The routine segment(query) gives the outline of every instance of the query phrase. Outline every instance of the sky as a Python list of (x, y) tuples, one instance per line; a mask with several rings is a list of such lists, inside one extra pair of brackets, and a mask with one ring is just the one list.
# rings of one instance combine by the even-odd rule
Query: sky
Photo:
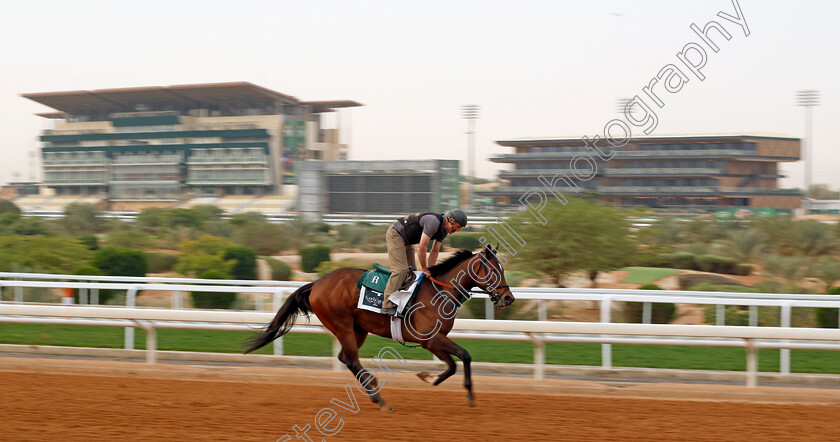
[[(687, 43), (702, 41), (689, 27), (716, 20), (733, 36), (728, 42), (713, 32), (720, 52), (707, 51), (702, 81), (692, 74), (678, 93), (661, 92), (664, 107), (656, 110), (658, 125), (649, 135), (770, 132), (799, 138), (806, 135), (804, 109), (795, 105), (796, 90), (819, 89), (822, 103), (813, 110), (813, 182), (840, 188), (840, 144), (832, 137), (832, 121), (840, 121), (840, 26), (836, 26), (840, 3), (828, 1), (795, 2), (744, 0), (738, 2), (749, 31), (716, 15), (720, 12), (737, 15), (731, 0), (682, 1), (670, 0), (516, 1), (434, 1), (414, 2), (376, 1), (158, 1), (127, 2), (83, 1), (4, 2), (0, 8), (0, 126), (0, 182), (30, 179), (33, 151), (36, 180), (41, 177), (38, 135), (52, 123), (33, 114), (52, 110), (19, 95), (23, 93), (237, 81), (246, 81), (306, 100), (352, 99), (365, 106), (341, 112), (340, 122), (352, 159), (466, 159), (468, 142), (461, 107), (470, 103), (481, 106), (476, 128), (476, 175), (492, 179), (505, 166), (489, 162), (489, 156), (512, 152), (496, 140), (532, 137), (578, 137), (602, 134), (605, 123), (618, 117), (616, 100), (645, 94), (641, 91), (667, 63), (684, 67), (676, 56)], [(783, 187), (803, 187), (804, 161), (784, 165)]]

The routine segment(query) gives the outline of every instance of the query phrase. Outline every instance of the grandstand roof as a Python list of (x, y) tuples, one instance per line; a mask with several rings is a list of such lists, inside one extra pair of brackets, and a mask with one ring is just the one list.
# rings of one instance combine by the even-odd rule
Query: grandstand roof
[[(73, 115), (95, 112), (135, 112), (137, 104), (145, 104), (153, 107), (170, 106), (174, 108), (201, 108), (211, 106), (228, 106), (235, 107), (246, 106), (250, 104), (261, 105), (268, 103), (308, 104), (313, 105), (313, 112), (322, 112), (334, 110), (335, 108), (361, 106), (361, 104), (350, 100), (318, 101), (304, 102), (292, 96), (284, 94), (247, 82), (231, 82), (225, 83), (191, 84), (182, 85), (127, 88), (35, 93), (26, 93), (22, 96), (55, 109), (66, 114)], [(46, 118), (58, 118), (59, 112), (37, 114)]]

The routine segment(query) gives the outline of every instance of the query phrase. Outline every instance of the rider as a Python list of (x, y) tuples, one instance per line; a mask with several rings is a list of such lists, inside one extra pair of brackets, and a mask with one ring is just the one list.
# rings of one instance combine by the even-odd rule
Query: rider
[[(431, 276), (428, 268), (436, 263), (442, 241), (447, 235), (458, 231), (467, 225), (467, 216), (461, 209), (453, 209), (443, 214), (430, 212), (412, 214), (399, 219), (389, 228), (386, 234), (386, 241), (390, 265), (391, 275), (384, 292), (382, 314), (396, 315), (396, 306), (388, 297), (402, 286), (409, 272), (409, 266), (415, 267), (414, 250), (413, 244), (418, 244), (417, 255), (421, 270), (427, 276)], [(426, 252), (429, 242), (433, 240), (433, 247), (427, 258)]]

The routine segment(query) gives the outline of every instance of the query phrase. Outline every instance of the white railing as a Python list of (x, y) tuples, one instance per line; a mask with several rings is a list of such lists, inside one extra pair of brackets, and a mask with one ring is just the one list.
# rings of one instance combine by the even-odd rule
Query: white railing
[[(812, 348), (837, 348), (823, 344), (806, 344), (790, 341), (829, 341), (833, 344), (840, 340), (840, 329), (826, 329), (770, 327), (703, 326), (659, 324), (631, 324), (496, 320), (478, 320), (460, 319), (455, 321), (453, 337), (501, 340), (531, 340), (535, 346), (534, 372), (537, 379), (543, 379), (545, 359), (544, 342), (569, 342), (571, 335), (592, 335), (603, 341), (615, 340), (619, 337), (645, 337), (634, 342), (638, 344), (663, 344), (661, 339), (680, 336), (694, 338), (684, 341), (694, 343), (681, 345), (738, 346), (747, 348), (746, 386), (754, 388), (757, 384), (757, 348), (790, 348), (799, 345), (808, 345)], [(147, 363), (157, 363), (156, 328), (191, 328), (216, 329), (218, 325), (235, 324), (242, 326), (260, 326), (273, 319), (273, 313), (233, 311), (182, 310), (102, 307), (76, 307), (49, 305), (30, 305), (0, 304), (0, 322), (23, 322), (27, 317), (46, 318), (46, 322), (62, 319), (74, 320), (79, 324), (123, 326), (129, 321), (147, 332), (146, 347)], [(322, 325), (314, 316), (309, 326), (303, 327), (296, 326), (293, 331), (313, 332), (312, 327)], [(335, 355), (337, 341), (333, 340)], [(334, 360), (334, 368), (341, 368)], [(78, 321), (84, 317), (89, 321)]]
[[(514, 295), (520, 300), (536, 300), (538, 304), (538, 321), (547, 322), (548, 301), (592, 301), (600, 307), (600, 323), (612, 323), (611, 313), (614, 302), (643, 302), (643, 324), (651, 323), (652, 303), (703, 304), (716, 306), (716, 325), (725, 326), (725, 307), (729, 305), (749, 306), (749, 326), (758, 327), (758, 306), (780, 307), (779, 325), (783, 328), (791, 327), (793, 308), (827, 307), (840, 309), (840, 298), (824, 295), (731, 293), (715, 292), (667, 291), (598, 289), (512, 288)], [(0, 290), (5, 286), (14, 287), (14, 302), (23, 303), (23, 287), (57, 288), (78, 288), (83, 305), (88, 302), (81, 294), (88, 292), (93, 296), (98, 289), (111, 289), (126, 290), (126, 307), (135, 307), (137, 293), (144, 290), (169, 291), (173, 293), (171, 307), (184, 312), (183, 293), (193, 291), (246, 293), (253, 296), (255, 310), (264, 311), (265, 298), (270, 296), (272, 311), (277, 311), (286, 295), (305, 283), (291, 281), (207, 280), (188, 278), (154, 278), (12, 273), (0, 273), (0, 278), (15, 278), (19, 280), (0, 279)], [(606, 339), (582, 335), (562, 342), (602, 343), (601, 362), (604, 369), (612, 368), (612, 344), (637, 343), (668, 345), (710, 345), (733, 346), (719, 342), (661, 339), (646, 340), (640, 343), (638, 338), (625, 337)], [(814, 345), (801, 343), (791, 346), (766, 348), (780, 348), (780, 374), (790, 374), (790, 348), (840, 349), (836, 343)], [(494, 308), (487, 295), (480, 294), (473, 297), (485, 299), (486, 317), (493, 320)], [(125, 334), (125, 349), (133, 349), (134, 329), (127, 326)], [(43, 281), (47, 279), (74, 280), (93, 280), (98, 282)], [(282, 340), (275, 347), (275, 354), (282, 354)], [(227, 284), (233, 285), (196, 285), (196, 283)], [(27, 281), (23, 279), (36, 279), (39, 281)]]

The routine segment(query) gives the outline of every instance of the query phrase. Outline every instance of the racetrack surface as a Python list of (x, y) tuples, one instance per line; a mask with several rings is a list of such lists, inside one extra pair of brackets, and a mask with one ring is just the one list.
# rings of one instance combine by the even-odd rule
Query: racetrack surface
[[(409, 373), (399, 372), (391, 379), (384, 373), (383, 397), (398, 410), (393, 413), (381, 412), (355, 388), (350, 372), (335, 373), (327, 370), (264, 367), (200, 366), (31, 358), (0, 358), (0, 440), (202, 440), (275, 441), (287, 434), (296, 442), (294, 427), (309, 427), (310, 440), (387, 441), (421, 441), (454, 440), (472, 441), (639, 440), (840, 440), (836, 425), (840, 410), (840, 391), (833, 389), (806, 389), (673, 384), (606, 384), (602, 382), (555, 380), (536, 381), (519, 377), (481, 376), (474, 379), (478, 406), (470, 409), (464, 405), (461, 371), (439, 387), (431, 387)], [(337, 414), (331, 423), (321, 414), (322, 428), (338, 432), (330, 437), (321, 435), (313, 426), (318, 412), (328, 407)], [(342, 407), (355, 408), (354, 399), (360, 409), (355, 413)]]

